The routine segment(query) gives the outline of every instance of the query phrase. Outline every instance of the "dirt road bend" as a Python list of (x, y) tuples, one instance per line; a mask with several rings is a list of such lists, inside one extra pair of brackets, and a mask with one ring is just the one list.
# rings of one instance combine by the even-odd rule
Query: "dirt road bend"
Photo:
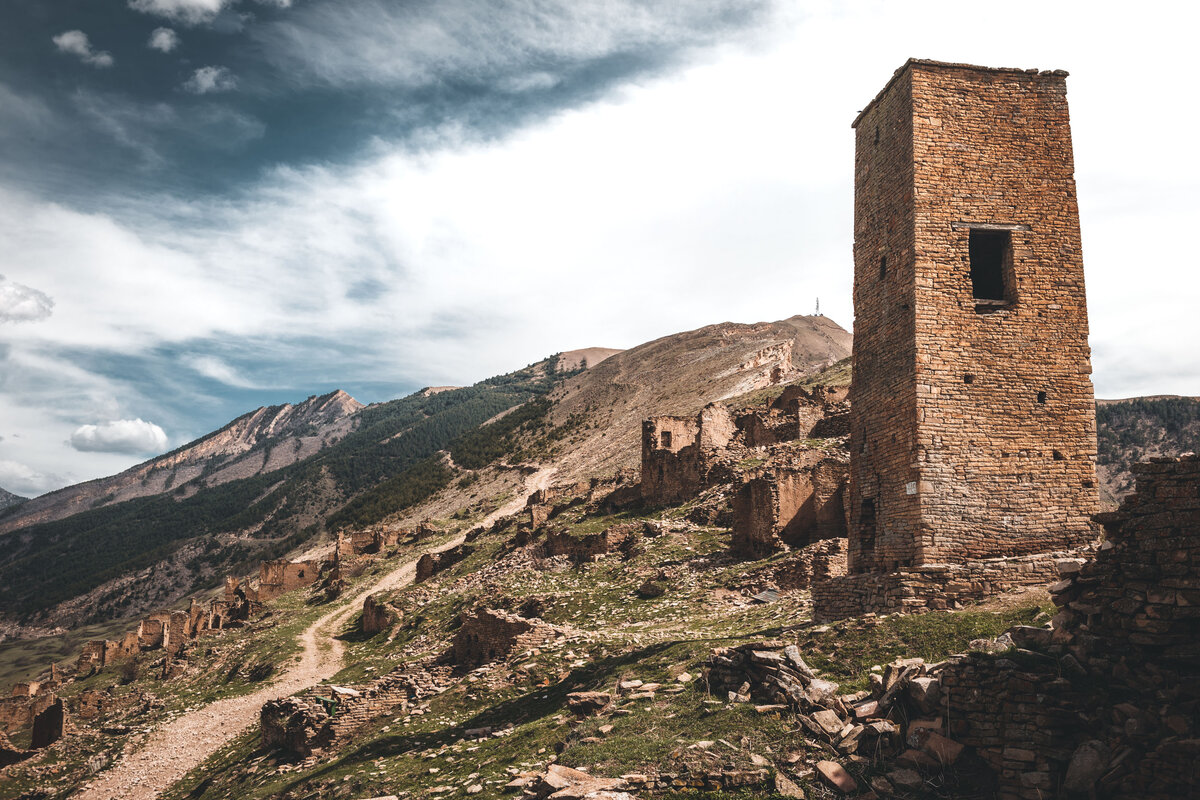
[[(152, 800), (248, 727), (257, 723), (261, 706), (268, 701), (294, 694), (333, 676), (342, 668), (343, 645), (335, 636), (349, 618), (358, 612), (366, 595), (401, 587), (413, 582), (416, 563), (414, 559), (386, 574), (373, 584), (344, 600), (335, 608), (321, 617), (300, 634), (301, 655), (280, 678), (267, 687), (251, 694), (218, 701), (186, 713), (155, 730), (111, 769), (104, 771), (74, 796), (79, 800)], [(522, 509), (530, 493), (548, 486), (554, 470), (549, 467), (527, 477), (524, 492), (485, 518), (485, 526)], [(465, 541), (462, 535), (429, 551), (437, 552), (454, 547)]]

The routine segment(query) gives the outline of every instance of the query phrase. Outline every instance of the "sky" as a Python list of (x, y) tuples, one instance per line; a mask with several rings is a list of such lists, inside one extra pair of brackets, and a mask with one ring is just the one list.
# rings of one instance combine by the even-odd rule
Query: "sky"
[(340, 387), (365, 402), (388, 400), (427, 385), (464, 385), (579, 346), (625, 347), (715, 322), (775, 320), (816, 309), (851, 328), (852, 119), (908, 57), (1068, 71), (1097, 397), (1200, 393), (1196, 306), (1200, 284), (1192, 232), (1200, 184), (1190, 58), (1198, 13), (1183, 3), (1009, 2), (999, 14), (991, 4), (732, 0), (5, 0), (0, 19), (0, 487), (28, 496), (115, 472), (191, 440), (262, 404), (292, 402)]

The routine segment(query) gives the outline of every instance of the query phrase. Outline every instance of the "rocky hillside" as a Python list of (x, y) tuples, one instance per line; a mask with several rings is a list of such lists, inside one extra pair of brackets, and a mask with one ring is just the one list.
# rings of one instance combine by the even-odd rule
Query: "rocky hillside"
[[(441, 387), (361, 410), (332, 424), (350, 428), (314, 454), (268, 473), (261, 469), (282, 451), (311, 446), (309, 431), (285, 444), (246, 446), (255, 420), (273, 423), (272, 430), (292, 430), (285, 415), (256, 412), (189, 447), (131, 471), (122, 483), (135, 493), (141, 476), (172, 491), (89, 509), (73, 516), (32, 525), (6, 519), (10, 535), (0, 537), (0, 623), (18, 621), (31, 626), (73, 625), (140, 613), (213, 583), (223, 572), (242, 570), (262, 559), (320, 543), (339, 528), (363, 527), (388, 518), (403, 522), (441, 516), (511, 491), (520, 479), (520, 461), (533, 459), (556, 468), (562, 477), (597, 474), (637, 464), (644, 413), (690, 413), (714, 401), (752, 389), (789, 381), (849, 355), (850, 334), (825, 317), (797, 317), (780, 322), (745, 325), (726, 323), (666, 337), (627, 351), (595, 348), (563, 353), (527, 368), (464, 388)], [(213, 467), (194, 471), (188, 452), (209, 452)], [(56, 494), (89, 491), (83, 485)], [(169, 482), (170, 474), (187, 480)]]
[(1172, 396), (1156, 396), (1118, 400), (1097, 400), (1098, 458), (1097, 470), (1102, 502), (1106, 508), (1115, 508), (1122, 497), (1133, 490), (1133, 476), (1130, 470), (1132, 464), (1152, 457), (1175, 456), (1200, 450), (1200, 398)]
[(691, 415), (710, 403), (773, 385), (789, 383), (819, 371), (850, 355), (852, 335), (825, 316), (797, 316), (777, 322), (750, 324), (722, 323), (662, 338), (610, 356), (599, 365), (567, 381), (555, 396), (557, 402), (551, 416), (561, 425), (577, 419), (580, 432), (573, 437), (571, 452), (557, 463), (559, 480), (599, 475), (639, 464), (641, 423), (647, 416), (664, 414)]
[(27, 501), (26, 499), (0, 488), (0, 511), (20, 504)]
[(109, 477), (78, 484), (32, 499), (0, 519), (0, 534), (37, 524), (62, 519), (81, 512), (133, 499), (169, 493), (181, 500), (203, 489), (281, 469), (314, 454), (345, 437), (357, 425), (356, 415), (364, 406), (342, 390), (323, 395), (311, 397), (301, 403), (262, 407), (236, 419), (222, 428), (166, 454)]

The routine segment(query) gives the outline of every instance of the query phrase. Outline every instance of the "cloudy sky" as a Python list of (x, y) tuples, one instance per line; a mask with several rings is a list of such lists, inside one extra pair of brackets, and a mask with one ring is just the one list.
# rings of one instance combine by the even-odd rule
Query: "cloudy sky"
[(770, 320), (821, 309), (851, 327), (852, 118), (908, 56), (1003, 66), (1068, 69), (1098, 396), (1157, 393), (1200, 394), (1195, 304), (1200, 290), (1193, 236), (1200, 170), (1191, 150), (1197, 112), (1191, 100), (1194, 14), (1180, 3), (1009, 2), (999, 14), (990, 4), (716, 0), (5, 0), (0, 24), (0, 487), (28, 495), (113, 472), (198, 436), (253, 407), (343, 388), (365, 402), (394, 398), (426, 384), (465, 384), (573, 347), (628, 345), (713, 322)]

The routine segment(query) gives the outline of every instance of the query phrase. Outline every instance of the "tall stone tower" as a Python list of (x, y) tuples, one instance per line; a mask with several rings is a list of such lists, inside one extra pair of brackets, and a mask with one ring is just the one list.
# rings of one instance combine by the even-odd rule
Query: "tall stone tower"
[(1042, 553), (1082, 544), (1094, 535), (1089, 516), (1097, 511), (1095, 420), (1083, 270), (1064, 72), (987, 68), (910, 59), (856, 119), (854, 264), (854, 373), (851, 396), (850, 572), (880, 572), (976, 559)]

